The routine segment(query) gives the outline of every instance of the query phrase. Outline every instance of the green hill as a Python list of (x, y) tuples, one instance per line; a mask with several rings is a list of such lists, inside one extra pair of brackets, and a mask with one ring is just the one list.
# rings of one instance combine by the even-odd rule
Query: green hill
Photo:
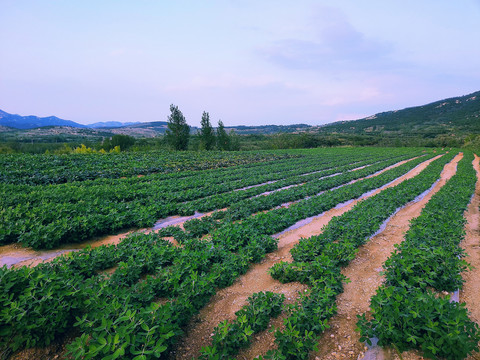
[(440, 135), (461, 135), (473, 133), (480, 133), (480, 91), (468, 95), (441, 100), (426, 105), (407, 108), (402, 110), (390, 111), (376, 114), (372, 116), (362, 119), (350, 121), (341, 121), (323, 126), (319, 129), (320, 133), (368, 134), (374, 135), (378, 134), (405, 135), (425, 135), (428, 137), (434, 137)]

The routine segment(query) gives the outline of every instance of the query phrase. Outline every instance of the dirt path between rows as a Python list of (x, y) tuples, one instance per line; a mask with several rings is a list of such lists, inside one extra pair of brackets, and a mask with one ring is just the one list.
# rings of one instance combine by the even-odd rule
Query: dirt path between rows
[[(183, 224), (187, 221), (194, 218), (199, 219), (203, 217), (211, 215), (214, 211), (224, 211), (228, 209), (226, 208), (203, 213), (196, 213), (192, 216), (172, 216), (159, 220), (152, 228), (138, 229), (131, 229), (125, 232), (111, 235), (97, 237), (83, 242), (63, 244), (56, 248), (51, 250), (35, 250), (30, 247), (24, 247), (18, 243), (0, 246), (0, 266), (7, 265), (7, 267), (14, 266), (14, 267), (27, 266), (32, 267), (44, 262), (49, 262), (57, 257), (73, 251), (77, 251), (85, 248), (89, 246), (93, 248), (105, 245), (117, 244), (134, 232), (142, 232), (144, 233), (155, 232), (164, 227), (171, 226), (180, 226), (183, 230)], [(372, 175), (367, 176), (366, 178), (378, 175), (392, 168), (397, 167), (415, 159), (419, 157), (413, 157), (389, 166)], [(349, 172), (364, 168), (364, 166), (349, 171)], [(354, 182), (364, 179), (363, 178), (351, 181)], [(271, 193), (279, 190), (278, 189), (267, 193)], [(285, 188), (299, 185), (292, 185)], [(260, 186), (261, 184), (253, 186)], [(266, 193), (260, 195), (267, 195)]]
[[(359, 342), (360, 334), (355, 331), (357, 320), (356, 316), (369, 311), (370, 298), (375, 294), (377, 289), (384, 280), (380, 273), (382, 266), (394, 250), (396, 245), (403, 241), (405, 232), (409, 229), (410, 221), (419, 216), (423, 208), (435, 193), (455, 174), (457, 162), (463, 157), (459, 154), (445, 167), (441, 174), (440, 180), (427, 195), (417, 202), (409, 204), (400, 210), (390, 219), (384, 231), (375, 236), (371, 240), (361, 247), (355, 259), (341, 272), (352, 281), (345, 285), (343, 293), (337, 297), (338, 314), (329, 321), (331, 328), (324, 332), (319, 342), (319, 350), (314, 354), (313, 358), (317, 357), (323, 360), (346, 359), (356, 359), (362, 356), (365, 350), (364, 344)], [(376, 359), (393, 359), (397, 357), (389, 349), (385, 349)], [(407, 353), (401, 356), (405, 359), (419, 359), (415, 353)]]
[(0, 266), (4, 265), (17, 267), (22, 266), (35, 266), (41, 263), (50, 261), (59, 256), (73, 251), (77, 251), (88, 246), (95, 247), (111, 244), (117, 244), (134, 231), (129, 231), (124, 233), (97, 238), (92, 240), (80, 243), (68, 244), (59, 247), (53, 250), (35, 250), (29, 247), (23, 247), (19, 244), (13, 244), (5, 245), (0, 247)]
[[(28, 256), (35, 256), (35, 259), (28, 259), (15, 265), (21, 265), (34, 266), (44, 261), (49, 261), (57, 256), (89, 245), (93, 247), (110, 244), (117, 244), (133, 231), (99, 238), (87, 242), (67, 245), (55, 250), (40, 252), (27, 248), (19, 248), (19, 245), (9, 245), (0, 247), (0, 257), (7, 255)], [(350, 203), (342, 208), (331, 210), (329, 218), (317, 219), (306, 227), (281, 235), (279, 248), (286, 247), (283, 252), (276, 254), (271, 254), (268, 258), (274, 261), (264, 266), (264, 274), (273, 263), (285, 259), (290, 259), (289, 251), (301, 236), (309, 236), (319, 233), (322, 226), (328, 223), (331, 218), (351, 209), (355, 203)], [(66, 340), (61, 340), (46, 348), (38, 348), (26, 349), (15, 354), (10, 358), (15, 360), (38, 359), (55, 359), (62, 358), (65, 354), (65, 345), (73, 339), (71, 333)], [(236, 305), (230, 309), (225, 309), (225, 313), (221, 314), (222, 319), (215, 320), (206, 328), (212, 329), (223, 319), (232, 318), (235, 311), (245, 304), (246, 298), (256, 291), (268, 290), (270, 281), (266, 283), (259, 283), (253, 291), (247, 288), (242, 299), (243, 303), (233, 295), (229, 300)], [(262, 353), (273, 346), (273, 335), (267, 332), (258, 335), (257, 340), (251, 350), (251, 358), (255, 357), (257, 353)], [(278, 292), (282, 291), (286, 296), (287, 302), (292, 303), (297, 299), (297, 292), (307, 288), (300, 284), (285, 284), (280, 290), (274, 286)], [(185, 358), (192, 358), (188, 354), (193, 348), (197, 353), (201, 346), (208, 344), (211, 331), (198, 334), (201, 341), (196, 347), (185, 345)], [(406, 179), (414, 176), (421, 172), (428, 164), (437, 158), (428, 160), (398, 179), (388, 186), (393, 186)], [(413, 158), (393, 165), (375, 174), (375, 176), (394, 167), (400, 166)], [(282, 315), (272, 322), (271, 326), (279, 327), (282, 323)], [(168, 218), (182, 227), (184, 221), (178, 222), (180, 215)], [(155, 231), (152, 229), (143, 229), (144, 232)], [(213, 310), (203, 309), (204, 314)], [(41, 255), (45, 255), (48, 259), (42, 259)], [(55, 257), (50, 256), (56, 251)], [(212, 303), (208, 307), (215, 307)], [(202, 321), (200, 316), (197, 321)]]
[[(460, 292), (460, 301), (465, 303), (470, 312), (470, 318), (474, 321), (480, 324), (480, 282), (477, 280), (480, 279), (480, 213), (479, 209), (480, 205), (480, 172), (479, 157), (475, 155), (474, 166), (477, 173), (477, 182), (474, 196), (467, 210), (466, 215), (467, 222), (466, 229), (466, 235), (464, 241), (460, 244), (465, 250), (468, 256), (466, 260), (475, 268), (462, 274), (465, 281), (463, 288)], [(467, 358), (467, 360), (480, 360), (480, 354), (476, 353)]]
[[(194, 218), (199, 219), (203, 217), (211, 215), (214, 211), (206, 213), (196, 213), (192, 216), (172, 216), (158, 221), (152, 228), (134, 229), (117, 234), (98, 237), (84, 242), (64, 244), (52, 250), (35, 250), (29, 247), (22, 247), (21, 244), (12, 244), (0, 246), (0, 266), (4, 265), (17, 267), (26, 266), (32, 267), (44, 262), (49, 262), (57, 257), (74, 251), (78, 251), (87, 247), (95, 248), (104, 245), (117, 245), (128, 236), (135, 232), (149, 234), (147, 233), (156, 232), (165, 227), (172, 225), (179, 226), (182, 230), (185, 222)], [(167, 239), (176, 244), (172, 237)], [(225, 208), (218, 211), (226, 210)]]
[[(244, 275), (239, 278), (233, 285), (217, 292), (207, 306), (202, 309), (199, 314), (186, 331), (186, 335), (171, 356), (176, 359), (191, 359), (198, 356), (201, 348), (210, 344), (211, 335), (214, 329), (221, 321), (234, 319), (236, 311), (246, 304), (246, 299), (254, 293), (261, 291), (268, 291), (285, 294), (286, 303), (294, 303), (298, 298), (298, 293), (307, 289), (305, 285), (298, 283), (283, 284), (271, 277), (268, 273), (268, 269), (280, 261), (292, 261), (290, 251), (293, 247), (302, 237), (306, 238), (321, 233), (324, 226), (335, 216), (339, 216), (352, 208), (360, 200), (354, 200), (341, 207), (330, 210), (318, 217), (308, 224), (297, 229), (286, 232), (279, 236), (278, 250), (267, 255), (261, 263), (254, 266)], [(273, 333), (265, 331), (256, 336), (249, 348), (242, 351), (236, 358), (240, 359), (252, 359), (274, 347), (274, 340)], [(433, 161), (438, 158), (438, 156), (422, 163), (407, 173), (388, 185), (388, 187), (392, 187), (419, 174)], [(381, 191), (383, 187), (362, 198), (363, 199), (373, 196)], [(273, 326), (281, 326), (282, 318), (274, 320)]]

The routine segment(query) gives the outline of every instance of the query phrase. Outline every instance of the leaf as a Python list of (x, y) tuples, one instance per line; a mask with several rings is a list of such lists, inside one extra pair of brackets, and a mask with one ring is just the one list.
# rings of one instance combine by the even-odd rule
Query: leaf
[(124, 355), (125, 353), (124, 347), (123, 346), (119, 348), (114, 352), (113, 356), (112, 354), (112, 359), (117, 359), (119, 357)]
[(145, 360), (148, 358), (144, 355), (139, 355), (137, 356), (132, 359), (133, 360)]

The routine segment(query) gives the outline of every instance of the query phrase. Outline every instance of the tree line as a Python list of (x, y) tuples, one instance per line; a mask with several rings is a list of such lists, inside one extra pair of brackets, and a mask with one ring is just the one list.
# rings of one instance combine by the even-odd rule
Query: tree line
[[(215, 131), (210, 121), (209, 113), (204, 111), (201, 120), (201, 128), (198, 136), (200, 140), (200, 148), (206, 150), (212, 150), (216, 149), (221, 150), (235, 150), (236, 146), (232, 132), (228, 134), (225, 129), (223, 122), (219, 119), (217, 130)], [(178, 107), (172, 104), (170, 107), (170, 114), (168, 118), (168, 123), (165, 135), (166, 142), (175, 150), (187, 150), (190, 138), (190, 127), (187, 123), (183, 114)]]

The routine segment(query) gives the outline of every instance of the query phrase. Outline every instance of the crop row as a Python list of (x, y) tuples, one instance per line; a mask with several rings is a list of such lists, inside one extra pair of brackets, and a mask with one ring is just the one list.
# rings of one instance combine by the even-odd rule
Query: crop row
[[(283, 184), (271, 184), (245, 190), (232, 192), (234, 188), (258, 181), (259, 177), (249, 173), (244, 173), (244, 179), (232, 184), (220, 177), (221, 184), (194, 188), (188, 191), (174, 191), (177, 182), (170, 182), (163, 186), (155, 181), (141, 182), (137, 185), (123, 184), (118, 186), (82, 187), (72, 188), (70, 184), (45, 187), (33, 192), (31, 203), (29, 195), (22, 195), (23, 199), (15, 206), (8, 206), (2, 209), (2, 223), (0, 227), (0, 243), (19, 242), (35, 248), (52, 248), (62, 243), (86, 240), (93, 237), (131, 227), (150, 227), (160, 218), (180, 213), (193, 213), (194, 207), (202, 203), (196, 199), (224, 191), (230, 194), (223, 197), (231, 203), (260, 192)], [(11, 204), (19, 200), (18, 192), (5, 192), (5, 204)], [(395, 158), (361, 170), (360, 174), (396, 161)], [(331, 167), (331, 162), (324, 162), (323, 165), (313, 165), (302, 171), (316, 170)], [(206, 198), (203, 206), (213, 206), (217, 204), (212, 198)], [(299, 179), (298, 172), (290, 175), (293, 182), (305, 180)], [(319, 175), (312, 174), (305, 176), (306, 181)], [(271, 170), (280, 177), (285, 176), (282, 172), (276, 173), (273, 165)], [(196, 179), (188, 178), (189, 182)], [(261, 181), (267, 180), (260, 177)], [(193, 202), (194, 206), (189, 205)]]
[[(273, 225), (281, 216), (290, 219), (294, 208), (297, 217), (301, 202), (279, 213), (276, 209), (268, 227), (249, 227), (247, 222), (243, 228), (237, 223), (224, 226), (213, 233), (211, 242), (184, 238), (183, 247), (175, 248), (158, 236), (138, 234), (128, 238), (116, 246), (104, 246), (70, 254), (34, 268), (8, 269), (2, 268), (0, 277), (1, 295), (0, 330), (1, 346), (11, 351), (22, 347), (43, 346), (70, 330), (74, 325), (82, 334), (69, 348), (75, 358), (111, 358), (118, 357), (143, 359), (166, 355), (181, 334), (181, 329), (208, 300), (217, 289), (229, 285), (248, 269), (249, 263), (261, 260), (265, 253), (273, 250), (277, 246), (274, 239), (264, 235), (273, 229)], [(378, 186), (378, 177), (364, 180), (363, 187), (354, 183), (327, 193), (343, 193), (343, 199), (351, 195), (360, 195), (369, 182)], [(111, 276), (98, 276), (97, 272), (115, 266), (119, 265)], [(151, 303), (158, 298), (171, 299), (160, 305)], [(305, 211), (312, 203), (314, 197), (306, 201)], [(386, 174), (397, 170), (393, 169), (379, 176), (388, 181)], [(269, 213), (260, 215), (264, 224)], [(290, 222), (281, 221), (285, 228)], [(147, 274), (154, 274), (141, 280)], [(346, 192), (349, 188), (357, 191)]]
[[(292, 166), (298, 165), (296, 159), (286, 163), (265, 165), (262, 169), (254, 168), (243, 168), (231, 169), (227, 172), (212, 171), (199, 173), (198, 176), (190, 176), (185, 178), (170, 180), (158, 179), (159, 175), (151, 175), (138, 179), (118, 179), (106, 181), (97, 180), (88, 182), (72, 183), (53, 186), (32, 186), (2, 185), (1, 189), (4, 196), (2, 200), (2, 208), (18, 208), (19, 215), (33, 211), (37, 208), (48, 209), (49, 206), (59, 206), (63, 205), (72, 207), (79, 203), (84, 204), (100, 199), (104, 202), (114, 202), (125, 203), (153, 198), (158, 201), (177, 203), (201, 196), (207, 196), (217, 192), (230, 191), (251, 182), (260, 177), (260, 181), (274, 180), (288, 176)], [(302, 159), (309, 168), (317, 169), (316, 159)], [(266, 170), (268, 177), (262, 178)]]
[(429, 189), (438, 177), (445, 163), (452, 158), (452, 154), (438, 159), (431, 163), (427, 168), (414, 178), (405, 181), (394, 187), (383, 190), (378, 194), (360, 202), (351, 210), (331, 220), (320, 235), (301, 240), (291, 251), (293, 263), (282, 262), (274, 265), (270, 270), (272, 277), (282, 282), (300, 281), (310, 286), (310, 292), (305, 295), (289, 310), (290, 316), (284, 320), (284, 330), (276, 329), (275, 334), (277, 349), (268, 352), (264, 358), (283, 359), (307, 359), (310, 353), (316, 346), (319, 336), (328, 325), (328, 319), (336, 313), (336, 296), (343, 291), (343, 283), (347, 280), (341, 273), (341, 267), (348, 265), (350, 261), (354, 259), (358, 248), (365, 243), (398, 208), (413, 200), (420, 194)]
[(167, 173), (220, 168), (252, 163), (265, 162), (292, 157), (297, 155), (285, 152), (241, 152), (235, 153), (217, 152), (213, 153), (152, 151), (147, 153), (142, 152), (101, 155), (97, 154), (61, 155), (1, 155), (0, 160), (0, 182), (4, 183), (37, 185), (42, 184), (56, 184), (75, 181), (82, 181), (100, 178), (115, 178), (154, 173)]
[[(315, 150), (248, 152), (210, 152), (206, 153), (190, 152), (175, 152), (157, 151), (99, 155), (100, 154), (37, 155), (17, 154), (0, 156), (0, 183), (23, 185), (57, 184), (98, 179), (114, 179), (139, 175), (155, 174), (164, 179), (180, 178), (195, 175), (200, 171), (227, 168), (238, 166), (253, 167), (261, 167), (265, 164), (322, 153), (328, 157), (343, 156), (349, 156), (359, 153), (358, 149), (323, 149)], [(369, 149), (373, 153), (380, 153), (380, 151)], [(410, 150), (402, 150), (406, 153)], [(397, 152), (402, 152), (401, 148)]]
[[(261, 260), (266, 252), (276, 249), (276, 239), (259, 235), (244, 241), (241, 250), (233, 253), (220, 243), (214, 246), (206, 242), (191, 240), (182, 247), (175, 247), (155, 234), (137, 234), (130, 237), (117, 246), (106, 246), (77, 253), (57, 259), (50, 264), (43, 264), (33, 268), (7, 269), (3, 267), (0, 271), (1, 302), (0, 323), (0, 347), (4, 353), (25, 347), (44, 346), (75, 327), (83, 334), (69, 346), (73, 358), (115, 358), (121, 356), (125, 358), (153, 358), (165, 353), (182, 333), (181, 329), (218, 289), (229, 285), (241, 274), (245, 273), (250, 263)], [(111, 276), (97, 275), (98, 267), (108, 267), (121, 260)], [(157, 303), (158, 298), (166, 299), (161, 306)]]
[[(160, 192), (169, 191), (183, 191), (194, 188), (202, 187), (211, 182), (218, 184), (225, 182), (231, 182), (251, 176), (257, 176), (265, 174), (264, 169), (273, 174), (289, 171), (293, 166), (305, 163), (309, 166), (316, 163), (316, 157), (301, 157), (303, 158), (284, 159), (274, 162), (263, 163), (259, 166), (246, 165), (220, 169), (184, 172), (177, 172), (166, 174), (152, 174), (141, 177), (135, 177), (115, 179), (107, 179), (99, 178), (92, 180), (64, 184), (50, 185), (22, 185), (2, 183), (2, 191), (10, 196), (4, 200), (5, 207), (21, 202), (28, 202), (31, 206), (41, 202), (58, 201), (59, 195), (63, 195), (64, 202), (74, 203), (86, 198), (91, 198), (101, 196), (107, 200), (122, 201), (126, 188), (139, 191), (153, 183)], [(132, 195), (127, 191), (127, 197)]]
[[(255, 212), (270, 209), (285, 203), (302, 199), (310, 196), (314, 196), (325, 190), (348, 183), (349, 182), (370, 175), (404, 159), (404, 157), (399, 158), (395, 157), (372, 164), (371, 161), (355, 163), (328, 169), (324, 171), (313, 174), (296, 176), (282, 180), (274, 184), (270, 184), (240, 192), (225, 193), (205, 198), (179, 205), (178, 212), (185, 215), (193, 214), (194, 211), (204, 212), (222, 208), (229, 207), (225, 215), (233, 219), (237, 219), (244, 214), (251, 214)], [(426, 156), (412, 161), (416, 163), (427, 160)], [(296, 186), (277, 191), (274, 190), (284, 188), (292, 185)], [(353, 171), (352, 170), (365, 166), (366, 167)], [(261, 196), (265, 191), (267, 195)]]
[(285, 295), (269, 292), (262, 292), (254, 294), (247, 299), (248, 304), (235, 313), (236, 319), (231, 322), (225, 321), (221, 323), (214, 329), (212, 339), (212, 345), (202, 348), (199, 359), (203, 360), (212, 359), (228, 359), (235, 355), (239, 349), (248, 347), (254, 335), (266, 329), (271, 319), (279, 315), (282, 310), (282, 305), (285, 299)]
[(373, 156), (369, 151), (363, 154), (346, 156), (339, 159), (336, 157), (326, 156), (321, 152), (313, 156), (306, 156), (299, 158), (282, 160), (277, 162), (264, 164), (260, 167), (244, 166), (218, 170), (200, 171), (181, 178), (165, 179), (162, 174), (147, 175), (141, 178), (109, 179), (101, 179), (54, 186), (17, 186), (2, 184), (1, 190), (7, 196), (2, 202), (4, 207), (11, 206), (23, 202), (32, 207), (40, 203), (56, 202), (75, 203), (100, 197), (105, 200), (118, 201), (126, 201), (153, 195), (149, 193), (143, 194), (148, 189), (155, 189), (160, 199), (172, 201), (185, 201), (192, 198), (186, 192), (193, 189), (197, 192), (202, 192), (202, 196), (233, 190), (270, 181), (276, 181), (284, 178), (348, 164), (362, 162), (367, 163), (397, 157), (404, 158), (414, 152), (389, 155), (382, 155)]
[[(228, 233), (240, 231), (244, 228), (251, 228), (262, 233), (273, 235), (293, 225), (299, 221), (322, 213), (333, 208), (338, 204), (360, 197), (366, 193), (381, 187), (403, 175), (425, 159), (416, 159), (388, 170), (376, 176), (359, 180), (350, 184), (338, 180), (338, 176), (324, 179), (331, 190), (298, 201), (287, 207), (276, 208), (265, 213), (259, 213), (254, 216), (249, 215), (267, 207), (262, 200), (269, 206), (276, 206), (282, 204), (284, 199), (280, 198), (278, 202), (271, 202), (269, 197), (276, 197), (280, 195), (272, 194), (266, 197), (260, 197), (250, 204), (245, 204), (240, 211), (229, 210), (217, 213), (198, 219), (187, 221), (184, 225), (185, 229), (190, 233), (197, 236), (213, 231), (222, 232), (228, 237)], [(177, 230), (169, 234), (170, 228), (165, 228), (162, 233), (175, 236), (178, 232)], [(362, 175), (371, 174), (371, 167), (360, 170), (367, 172)], [(452, 154), (443, 155), (443, 161), (452, 158)], [(232, 220), (242, 220), (241, 224), (232, 222)], [(182, 241), (181, 234), (177, 241)]]
[[(44, 227), (49, 226), (61, 230), (63, 226), (57, 222), (77, 223), (78, 227), (82, 226), (81, 221), (86, 229), (90, 223), (96, 222), (96, 226), (89, 227), (91, 234), (97, 234), (96, 227), (101, 232), (106, 232), (104, 221), (109, 221), (113, 230), (129, 226), (147, 226), (160, 217), (162, 209), (168, 214), (174, 211), (173, 206), (179, 199), (175, 199), (175, 194), (180, 194), (183, 200), (189, 196), (197, 196), (208, 195), (212, 191), (232, 190), (228, 182), (232, 180), (231, 174), (239, 171), (226, 172), (221, 177), (216, 171), (209, 176), (189, 177), (182, 181), (155, 181), (151, 179), (137, 179), (136, 184), (129, 181), (118, 180), (114, 183), (101, 185), (81, 183), (52, 186), (15, 186), (9, 185), (3, 186), (3, 194), (2, 225), (0, 229), (0, 243), (5, 243), (18, 241), (33, 245), (30, 241), (25, 241), (24, 236), (28, 236), (29, 229), (42, 228), (44, 235), (53, 238), (49, 241), (55, 246), (55, 236), (65, 239), (69, 234), (52, 234), (52, 231), (45, 231)], [(258, 169), (247, 169), (240, 173), (240, 177), (248, 179), (257, 178), (259, 174)], [(202, 192), (202, 185), (206, 182), (216, 183), (213, 179), (225, 185), (210, 186), (207, 193)], [(156, 212), (146, 211), (145, 207), (156, 203)], [(265, 166), (267, 172), (275, 172), (277, 165)], [(76, 236), (82, 239), (81, 231), (77, 231)], [(193, 188), (193, 191), (187, 192), (187, 188)], [(130, 217), (123, 220), (121, 215)], [(75, 232), (74, 228), (69, 232)]]
[[(270, 209), (285, 203), (302, 199), (307, 197), (316, 195), (321, 192), (329, 189), (372, 174), (406, 158), (402, 156), (379, 161), (372, 163), (371, 160), (354, 163), (327, 169), (323, 171), (308, 175), (301, 175), (281, 180), (273, 184), (269, 184), (240, 193), (237, 192), (220, 194), (190, 202), (179, 206), (179, 213), (187, 215), (193, 213), (193, 210), (204, 212), (229, 207), (228, 215), (237, 213), (241, 213), (246, 209), (252, 208), (254, 204), (265, 204), (256, 206), (253, 212)], [(420, 158), (424, 160), (434, 155), (430, 154)], [(267, 193), (268, 197), (260, 197), (263, 193)], [(283, 187), (287, 188), (279, 192), (277, 191)], [(290, 188), (287, 187), (296, 185)]]
[(473, 195), (477, 178), (472, 166), (473, 154), (468, 151), (458, 165), (457, 172), (428, 203), (422, 211), (421, 215), (412, 221), (404, 241), (395, 251), (384, 265), (386, 280), (371, 300), (371, 317), (368, 321), (365, 314), (358, 318), (363, 341), (375, 336), (380, 346), (390, 345), (401, 351), (412, 349), (420, 349), (427, 358), (462, 359), (474, 351), (478, 351), (480, 336), (478, 325), (469, 319), (465, 304), (450, 301), (435, 292), (454, 291), (463, 285), (461, 272), (467, 270), (468, 265), (464, 259), (465, 255), (464, 250), (459, 246), (465, 235), (465, 222), (464, 213)]

